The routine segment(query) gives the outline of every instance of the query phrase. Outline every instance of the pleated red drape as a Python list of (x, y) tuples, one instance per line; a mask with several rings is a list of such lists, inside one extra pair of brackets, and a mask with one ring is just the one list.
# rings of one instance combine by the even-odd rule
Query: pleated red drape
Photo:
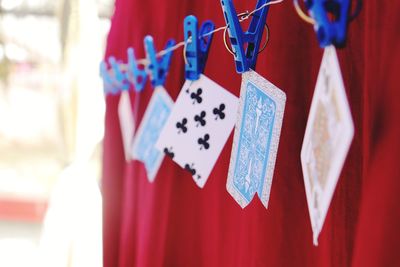
[[(341, 67), (355, 125), (355, 137), (340, 178), (316, 248), (312, 243), (312, 236), (300, 163), (300, 152), (310, 105), (323, 52), (319, 47), (312, 28), (296, 15), (291, 1), (287, 0), (282, 4), (272, 6), (267, 20), (271, 33), (271, 38), (266, 50), (258, 58), (257, 71), (287, 93), (287, 101), (268, 211), (256, 197), (249, 206), (242, 210), (228, 194), (225, 187), (232, 141), (232, 134), (203, 190), (199, 189), (188, 174), (169, 159), (165, 159), (154, 183), (148, 183), (143, 165), (139, 161), (125, 163), (117, 112), (118, 96), (107, 96), (106, 128), (104, 148), (102, 187), (104, 206), (104, 267), (150, 266), (400, 266), (400, 202), (398, 197), (400, 189), (400, 115), (399, 93), (400, 55), (400, 1), (365, 0), (361, 15), (350, 25), (347, 46), (338, 52)], [(193, 14), (201, 21), (211, 19), (219, 26), (224, 25), (220, 2), (216, 0), (195, 1), (191, 0), (116, 0), (115, 10), (108, 39), (106, 56), (112, 55), (126, 61), (126, 48), (133, 46), (138, 57), (144, 57), (143, 39), (146, 34), (153, 35), (158, 49), (162, 49), (168, 38), (173, 37), (178, 41), (183, 40), (183, 20), (186, 15)], [(225, 50), (221, 34), (214, 37), (205, 74), (235, 94), (239, 95), (240, 77), (234, 70), (233, 57)], [(175, 100), (184, 81), (182, 50), (176, 50), (165, 87)], [(143, 93), (130, 95), (137, 111), (135, 117), (140, 121), (152, 92), (149, 85)], [(252, 10), (256, 1), (235, 1), (237, 11)]]

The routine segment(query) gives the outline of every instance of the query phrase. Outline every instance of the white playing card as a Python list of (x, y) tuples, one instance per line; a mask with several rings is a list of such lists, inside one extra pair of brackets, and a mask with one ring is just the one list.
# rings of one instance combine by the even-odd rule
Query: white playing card
[(160, 133), (164, 126), (169, 116), (173, 106), (173, 101), (162, 86), (159, 86), (154, 89), (154, 92), (150, 100), (136, 135), (133, 143), (132, 152), (133, 157), (143, 162), (146, 168), (148, 181), (153, 182), (164, 157), (164, 153), (156, 148), (155, 145)]
[(301, 156), (301, 160), (307, 199), (313, 234), (313, 242), (317, 246), (317, 240), (325, 219), (337, 182), (354, 135), (354, 127), (350, 111), (349, 104), (347, 100), (336, 52), (334, 47), (329, 47), (325, 49), (322, 61), (311, 106), (302, 147)]
[(237, 112), (238, 98), (202, 74), (198, 81), (186, 81), (178, 97), (172, 112), (158, 140), (156, 146), (175, 161), (179, 165), (190, 173), (198, 186), (202, 188), (205, 184), (233, 128)]
[(125, 156), (126, 161), (131, 160), (130, 154), (130, 150), (132, 143), (134, 135), (135, 127), (135, 123), (132, 111), (131, 103), (129, 93), (128, 91), (122, 91), (120, 97), (118, 105), (118, 113), (119, 119), (122, 138)]
[(242, 79), (239, 110), (236, 124), (228, 176), (227, 183), (227, 190), (242, 208), (249, 204), (256, 193), (267, 209), (269, 198), (279, 141), (286, 99), (285, 93), (254, 71), (250, 70), (242, 74)]

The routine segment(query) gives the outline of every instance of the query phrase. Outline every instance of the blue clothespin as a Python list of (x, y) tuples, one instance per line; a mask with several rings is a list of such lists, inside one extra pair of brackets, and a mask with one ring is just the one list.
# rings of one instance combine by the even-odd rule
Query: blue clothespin
[(115, 58), (116, 57), (109, 57), (108, 61), (111, 67), (111, 69), (113, 73), (113, 75), (111, 75), (107, 67), (106, 61), (102, 61), (100, 65), (100, 72), (101, 76), (103, 79), (104, 83), (104, 87), (105, 93), (117, 94), (120, 90), (128, 90), (129, 88), (129, 83), (126, 77), (126, 74), (121, 70), (120, 66)]
[[(164, 84), (171, 61), (172, 51), (167, 52), (158, 60), (156, 52), (154, 45), (153, 38), (150, 36), (146, 36), (144, 40), (144, 44), (147, 57), (149, 61), (147, 68), (150, 76), (150, 80), (153, 87), (159, 86)], [(165, 51), (175, 45), (175, 41), (172, 39), (170, 39), (165, 46)]]
[(117, 87), (120, 90), (129, 90), (130, 85), (129, 84), (126, 73), (121, 70), (120, 62), (116, 62), (118, 61), (114, 58), (116, 57), (111, 56), (110, 58), (109, 56), (109, 64), (111, 65), (111, 69), (113, 70)]
[(115, 94), (116, 92), (114, 83), (113, 79), (109, 73), (107, 66), (107, 64), (105, 61), (101, 61), (100, 66), (100, 76), (102, 77), (104, 89), (104, 94)]
[(191, 42), (187, 42), (185, 55), (187, 61), (185, 65), (185, 78), (189, 80), (199, 80), (200, 74), (204, 72), (209, 50), (212, 40), (213, 34), (207, 35), (207, 34), (214, 30), (215, 26), (214, 23), (208, 20), (203, 23), (199, 32), (198, 29), (198, 22), (196, 17), (192, 15), (185, 17), (184, 24), (184, 38), (186, 42), (191, 36)]
[(146, 83), (147, 79), (147, 74), (145, 70), (143, 69), (144, 70), (139, 69), (134, 53), (134, 49), (132, 48), (128, 48), (127, 52), (128, 56), (128, 62), (127, 67), (128, 65), (127, 74), (127, 79), (133, 84), (136, 91), (138, 92), (142, 91)]
[[(306, 7), (313, 18), (315, 22), (314, 27), (319, 43), (322, 48), (333, 44), (338, 47), (343, 47), (346, 41), (347, 29), (349, 21), (350, 0), (305, 0)], [(328, 18), (330, 15), (333, 19)]]
[[(224, 14), (225, 20), (227, 24), (230, 41), (234, 54), (236, 70), (239, 74), (249, 70), (250, 68), (254, 70), (261, 41), (269, 7), (269, 6), (262, 8), (254, 13), (248, 30), (249, 31), (243, 32), (233, 4), (232, 0), (221, 0), (221, 4)], [(257, 9), (270, 0), (257, 0), (256, 10)], [(248, 43), (246, 51), (244, 51), (244, 43)]]

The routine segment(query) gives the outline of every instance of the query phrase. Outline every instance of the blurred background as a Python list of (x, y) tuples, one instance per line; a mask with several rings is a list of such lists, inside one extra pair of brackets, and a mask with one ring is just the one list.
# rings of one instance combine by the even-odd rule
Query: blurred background
[(101, 82), (98, 74), (99, 64), (103, 54), (106, 36), (110, 26), (110, 17), (113, 11), (113, 0), (0, 0), (0, 267), (27, 266), (101, 266), (102, 257), (101, 240), (101, 199), (99, 187), (101, 144), (103, 133), (104, 102)]

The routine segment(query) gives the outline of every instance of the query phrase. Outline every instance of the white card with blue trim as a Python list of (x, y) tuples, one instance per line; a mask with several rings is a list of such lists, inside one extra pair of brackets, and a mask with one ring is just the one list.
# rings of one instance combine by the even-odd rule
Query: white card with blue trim
[(349, 149), (354, 135), (354, 126), (351, 115), (349, 104), (347, 99), (339, 64), (335, 49), (332, 45), (325, 49), (311, 105), (301, 152), (301, 160), (309, 212), (313, 233), (313, 239), (314, 245), (318, 244), (318, 237), (322, 228), (333, 194)]
[(229, 169), (228, 177), (226, 186), (227, 190), (236, 201), (242, 208), (246, 207), (256, 194), (267, 209), (276, 159), (286, 100), (286, 96), (284, 92), (254, 71), (250, 70), (242, 74), (242, 77), (239, 110), (236, 124)]
[(236, 117), (238, 105), (238, 98), (222, 87), (204, 75), (201, 75), (198, 81), (186, 81), (182, 88), (175, 104), (172, 112), (160, 136), (156, 146), (188, 172), (199, 187), (203, 188), (219, 156), (233, 129)]
[(173, 101), (162, 85), (155, 88), (135, 137), (132, 148), (132, 152), (133, 158), (143, 162), (147, 173), (148, 181), (153, 182), (161, 165), (162, 161), (164, 157), (164, 153), (156, 148), (155, 144), (169, 116), (174, 104)]
[(118, 105), (118, 114), (120, 125), (121, 134), (124, 150), (125, 158), (127, 162), (131, 159), (130, 152), (134, 136), (135, 126), (135, 122), (133, 114), (132, 109), (129, 92), (125, 90), (121, 92), (121, 93)]

